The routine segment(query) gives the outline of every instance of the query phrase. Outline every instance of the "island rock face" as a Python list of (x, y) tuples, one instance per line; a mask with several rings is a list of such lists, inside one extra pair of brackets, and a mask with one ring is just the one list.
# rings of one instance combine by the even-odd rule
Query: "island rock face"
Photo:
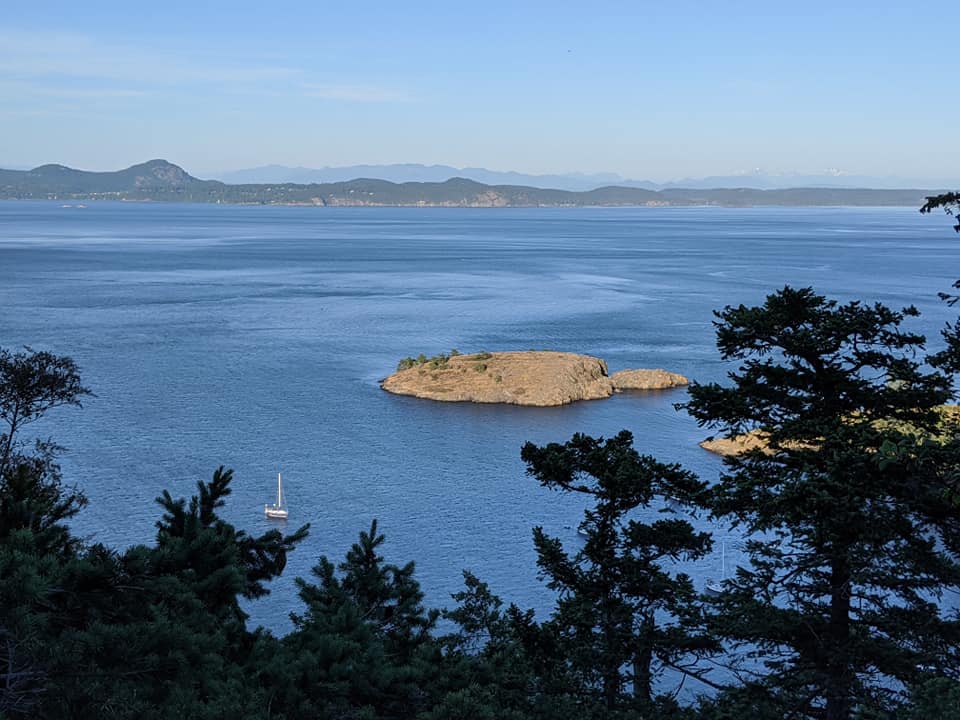
[[(768, 441), (766, 435), (757, 429), (731, 437), (723, 437), (709, 438), (699, 443), (700, 447), (710, 452), (723, 456), (738, 456), (757, 449), (761, 450), (766, 454), (774, 454), (768, 447)], [(933, 435), (932, 440), (943, 441), (953, 437), (952, 425), (960, 419), (960, 405), (943, 405), (938, 408), (940, 419), (941, 432)], [(898, 426), (899, 431), (921, 434), (923, 431), (916, 427), (904, 424)], [(787, 442), (784, 446), (797, 448), (804, 447), (798, 442)]]
[(767, 444), (762, 434), (755, 431), (727, 438), (723, 437), (712, 438), (699, 442), (700, 447), (710, 452), (723, 456), (737, 456), (756, 449), (766, 449)]
[(616, 372), (611, 376), (611, 380), (616, 390), (657, 390), (689, 385), (688, 379), (682, 375), (661, 369), (635, 369)]
[[(388, 392), (440, 401), (512, 404), (534, 406), (558, 406), (582, 400), (605, 398), (622, 388), (616, 382), (617, 375), (611, 378), (604, 360), (592, 356), (550, 351), (521, 351), (445, 356), (419, 361), (404, 361), (404, 367), (382, 381), (381, 387)], [(673, 387), (686, 383), (686, 378), (661, 370), (624, 371), (646, 375), (628, 375), (622, 382), (623, 389), (648, 389), (654, 387)], [(655, 385), (658, 380), (665, 384)]]

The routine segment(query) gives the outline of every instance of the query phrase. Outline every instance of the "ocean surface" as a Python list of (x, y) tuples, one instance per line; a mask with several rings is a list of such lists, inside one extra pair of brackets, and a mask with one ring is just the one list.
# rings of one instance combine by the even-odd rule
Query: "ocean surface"
[[(546, 613), (553, 597), (537, 578), (530, 528), (540, 525), (575, 549), (584, 500), (545, 490), (525, 474), (518, 452), (523, 442), (563, 442), (576, 432), (607, 436), (629, 428), (641, 450), (715, 479), (722, 464), (696, 444), (709, 433), (674, 408), (686, 391), (636, 393), (549, 409), (438, 403), (386, 394), (377, 385), (405, 355), (551, 348), (603, 357), (611, 370), (663, 367), (701, 381), (723, 381), (728, 370), (715, 349), (711, 312), (728, 304), (755, 304), (783, 285), (812, 285), (825, 295), (920, 307), (924, 317), (912, 324), (939, 347), (939, 329), (959, 312), (936, 299), (960, 274), (960, 245), (947, 220), (908, 209), (688, 208), (584, 209), (419, 209), (262, 207), (97, 203), (80, 208), (45, 202), (1, 202), (0, 212), (0, 346), (28, 346), (74, 356), (95, 396), (80, 409), (62, 408), (31, 428), (70, 448), (61, 462), (68, 482), (79, 484), (92, 502), (73, 523), (78, 534), (119, 548), (152, 540), (160, 510), (153, 500), (164, 490), (186, 497), (221, 464), (236, 471), (225, 517), (253, 534), (278, 525), (262, 516), (282, 470), (290, 509), (289, 530), (310, 523), (310, 537), (295, 551), (269, 597), (246, 605), (252, 621), (282, 633), (290, 628), (288, 613), (301, 610), (292, 579), (307, 575), (322, 554), (338, 561), (374, 517), (387, 537), (385, 554), (390, 562), (415, 560), (428, 607), (449, 606), (467, 567), (507, 601)], [(717, 552), (688, 569), (699, 584), (721, 574), (721, 545), (726, 541), (728, 566), (736, 562), (737, 536), (696, 519), (718, 535)]]

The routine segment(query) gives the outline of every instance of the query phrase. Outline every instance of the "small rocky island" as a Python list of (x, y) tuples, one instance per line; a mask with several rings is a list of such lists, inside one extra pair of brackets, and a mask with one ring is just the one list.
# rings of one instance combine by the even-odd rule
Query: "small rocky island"
[[(767, 436), (760, 430), (752, 430), (747, 432), (729, 437), (713, 437), (703, 440), (699, 444), (703, 449), (721, 456), (738, 456), (757, 449), (763, 450), (767, 454), (773, 453), (768, 447)], [(953, 429), (960, 418), (960, 406), (949, 404), (940, 406), (937, 411), (940, 416), (939, 424), (941, 429), (939, 433), (934, 435), (933, 440), (944, 441), (953, 437), (955, 433)], [(923, 431), (915, 427), (904, 424), (899, 427), (901, 431), (919, 434)], [(794, 447), (800, 446), (794, 442)]]
[(558, 406), (582, 400), (606, 398), (616, 392), (628, 390), (658, 390), (688, 385), (688, 380), (684, 376), (659, 369), (624, 370), (610, 375), (604, 360), (591, 356), (551, 351), (484, 352), (465, 356), (454, 351), (449, 354), (431, 357), (406, 358), (400, 362), (397, 371), (381, 382), (381, 388), (392, 393), (448, 402), (498, 403), (533, 406)]
[(766, 444), (763, 435), (756, 431), (752, 431), (731, 437), (712, 437), (699, 442), (700, 447), (708, 451), (725, 457), (740, 455), (759, 448), (765, 450)]

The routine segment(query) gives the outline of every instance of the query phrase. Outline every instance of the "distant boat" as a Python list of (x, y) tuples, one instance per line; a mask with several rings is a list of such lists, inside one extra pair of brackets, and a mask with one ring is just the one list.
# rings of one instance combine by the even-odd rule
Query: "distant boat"
[(722, 575), (720, 580), (708, 580), (705, 587), (708, 594), (715, 595), (719, 595), (725, 591), (726, 570), (725, 567), (725, 540), (722, 544)]
[(278, 519), (288, 519), (288, 511), (285, 507), (283, 500), (282, 487), (282, 480), (281, 473), (278, 473), (277, 500), (275, 504), (269, 505), (265, 505), (265, 516), (269, 518)]

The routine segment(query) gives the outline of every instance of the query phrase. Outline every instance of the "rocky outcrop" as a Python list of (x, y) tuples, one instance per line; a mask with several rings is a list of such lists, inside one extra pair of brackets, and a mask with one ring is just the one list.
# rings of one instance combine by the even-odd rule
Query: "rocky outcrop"
[(765, 437), (757, 431), (753, 431), (728, 438), (720, 437), (707, 439), (699, 443), (701, 448), (722, 456), (733, 456), (742, 454), (755, 449), (766, 449), (767, 443)]
[[(620, 389), (648, 389), (656, 387), (673, 387), (687, 382), (683, 377), (660, 370), (636, 370), (609, 376), (606, 363), (602, 359), (578, 354), (548, 351), (523, 351), (444, 356), (403, 361), (399, 370), (382, 381), (381, 387), (388, 392), (440, 401), (512, 404), (534, 406), (558, 406), (582, 400), (606, 398)], [(622, 376), (622, 386), (617, 384), (618, 375)]]
[(611, 378), (614, 388), (619, 391), (624, 390), (657, 390), (689, 385), (688, 379), (682, 375), (674, 373), (661, 369), (635, 369), (633, 370), (625, 370), (614, 373)]
[[(722, 456), (740, 455), (753, 450), (760, 449), (766, 454), (773, 454), (773, 450), (768, 447), (768, 436), (759, 430), (754, 430), (727, 438), (721, 437), (707, 439), (699, 443), (700, 447)], [(960, 422), (960, 405), (943, 405), (938, 408), (940, 431), (932, 436), (926, 435), (936, 441), (948, 440), (956, 435), (955, 424)], [(905, 423), (898, 423), (893, 426), (900, 432), (912, 433), (920, 435), (925, 434), (923, 430)], [(787, 441), (783, 446), (787, 448), (815, 448), (815, 445)], [(880, 429), (891, 426), (889, 422), (881, 421), (873, 424), (873, 428)]]

